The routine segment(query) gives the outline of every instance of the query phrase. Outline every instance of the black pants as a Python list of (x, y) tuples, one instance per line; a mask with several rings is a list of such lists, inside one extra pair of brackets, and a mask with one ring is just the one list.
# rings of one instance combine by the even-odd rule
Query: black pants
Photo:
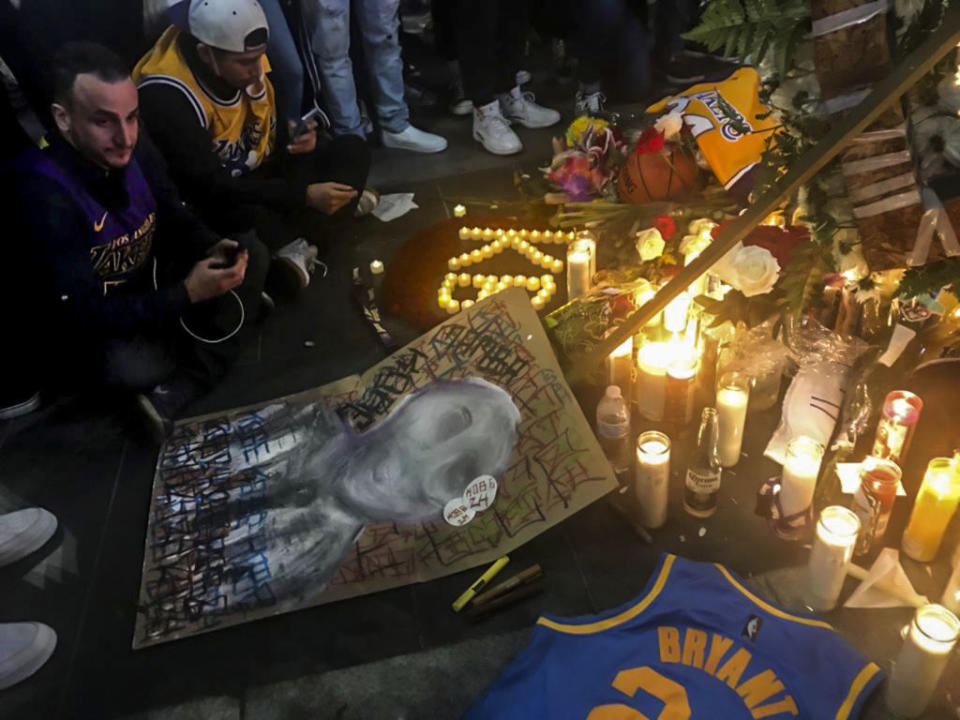
[(497, 94), (509, 92), (516, 84), (515, 76), (520, 64), (523, 44), (529, 24), (529, 0), (457, 0), (457, 34), (460, 64), (465, 94), (478, 107), (488, 104), (494, 100)]
[[(244, 282), (231, 293), (192, 306), (178, 318), (162, 329), (129, 337), (112, 339), (93, 349), (93, 355), (99, 358), (99, 370), (103, 384), (116, 389), (130, 391), (145, 391), (177, 374), (187, 375), (201, 388), (209, 389), (224, 375), (250, 337), (259, 314), (261, 294), (269, 261), (269, 252), (252, 233), (237, 238), (250, 255)], [(189, 333), (208, 340), (217, 340), (232, 332), (242, 322), (241, 329), (223, 342), (202, 342)], [(183, 278), (183, 268), (167, 270)]]
[(284, 157), (282, 162), (270, 163), (260, 167), (255, 172), (271, 178), (284, 177), (292, 182), (304, 184), (327, 182), (336, 182), (348, 185), (358, 191), (357, 199), (349, 203), (332, 215), (327, 215), (305, 207), (288, 215), (260, 206), (254, 209), (254, 226), (258, 235), (272, 253), (300, 236), (321, 248), (327, 247), (352, 221), (360, 194), (366, 186), (371, 162), (371, 151), (365, 140), (353, 135), (342, 135), (329, 140), (318, 140), (318, 146), (314, 153)]

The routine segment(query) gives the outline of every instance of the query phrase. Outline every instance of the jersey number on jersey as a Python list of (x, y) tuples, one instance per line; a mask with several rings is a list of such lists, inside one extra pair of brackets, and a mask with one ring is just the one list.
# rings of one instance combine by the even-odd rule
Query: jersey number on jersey
[[(611, 684), (614, 688), (632, 698), (641, 690), (663, 702), (665, 706), (655, 720), (689, 720), (691, 712), (686, 691), (682, 686), (660, 674), (647, 666), (620, 671)], [(619, 703), (596, 706), (591, 711), (586, 720), (651, 720), (646, 715), (635, 709)]]

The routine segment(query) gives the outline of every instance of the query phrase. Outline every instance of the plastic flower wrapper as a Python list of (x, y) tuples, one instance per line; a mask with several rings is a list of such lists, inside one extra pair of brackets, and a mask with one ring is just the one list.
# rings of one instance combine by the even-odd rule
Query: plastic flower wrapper
[(645, 262), (656, 259), (662, 255), (665, 247), (665, 241), (660, 231), (655, 227), (640, 231), (636, 235), (636, 248), (642, 262)]
[(597, 196), (615, 197), (615, 191), (611, 183), (617, 173), (623, 154), (623, 147), (614, 129), (605, 120), (583, 116), (571, 123), (562, 139), (555, 138), (553, 142), (554, 154), (550, 167), (545, 171), (545, 176), (563, 192), (567, 202), (586, 202)]

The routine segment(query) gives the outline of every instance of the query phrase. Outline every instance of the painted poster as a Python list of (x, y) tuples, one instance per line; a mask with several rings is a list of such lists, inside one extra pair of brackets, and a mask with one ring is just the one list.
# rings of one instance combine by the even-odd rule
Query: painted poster
[(496, 295), (453, 317), (359, 376), (261, 404), (179, 422), (161, 450), (153, 487), (134, 644), (138, 648), (289, 611), (422, 581), (492, 562), (610, 491), (617, 485), (609, 466), (560, 371), (539, 320), (522, 289)]

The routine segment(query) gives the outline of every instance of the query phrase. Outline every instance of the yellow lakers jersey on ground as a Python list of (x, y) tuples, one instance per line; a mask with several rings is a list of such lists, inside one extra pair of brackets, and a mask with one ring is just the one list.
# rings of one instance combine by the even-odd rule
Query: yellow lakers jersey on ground
[(197, 115), (198, 121), (209, 133), (214, 151), (220, 159), (222, 166), (235, 176), (242, 175), (258, 167), (273, 152), (276, 136), (276, 115), (274, 90), (266, 74), (270, 68), (265, 54), (261, 60), (263, 71), (260, 82), (236, 93), (228, 102), (207, 91), (188, 65), (177, 44), (180, 31), (171, 25), (163, 34), (151, 50), (138, 62), (133, 72), (133, 78), (140, 88), (153, 84), (163, 84), (179, 89), (186, 96)]

